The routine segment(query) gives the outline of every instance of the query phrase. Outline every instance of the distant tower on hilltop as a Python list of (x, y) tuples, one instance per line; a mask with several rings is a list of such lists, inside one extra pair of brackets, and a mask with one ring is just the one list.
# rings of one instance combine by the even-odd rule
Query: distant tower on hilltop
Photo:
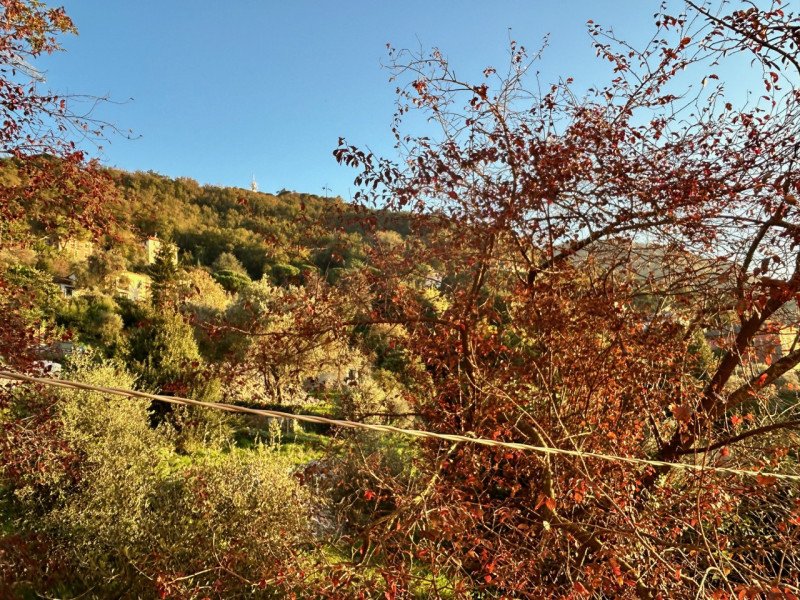
[(251, 183), (250, 187), (252, 192), (258, 192), (258, 185), (253, 174), (252, 176)]

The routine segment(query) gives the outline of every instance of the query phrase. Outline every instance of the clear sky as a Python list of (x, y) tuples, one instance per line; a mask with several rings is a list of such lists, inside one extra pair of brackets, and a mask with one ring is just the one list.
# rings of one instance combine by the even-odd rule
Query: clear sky
[(652, 32), (652, 18), (660, 0), (407, 0), (400, 2), (367, 0), (319, 1), (303, 0), (61, 0), (80, 31), (78, 36), (63, 39), (66, 51), (36, 64), (46, 71), (48, 85), (57, 92), (107, 94), (123, 104), (104, 107), (99, 115), (126, 130), (131, 128), (138, 139), (113, 138), (102, 153), (105, 164), (131, 170), (151, 170), (172, 176), (189, 176), (203, 183), (247, 187), (253, 173), (264, 192), (284, 188), (320, 194), (325, 185), (346, 199), (350, 197), (354, 172), (337, 164), (331, 154), (340, 136), (381, 153), (391, 152), (389, 126), (395, 90), (381, 66), (388, 42), (397, 48), (440, 47), (460, 72), (477, 73), (484, 67), (505, 65), (510, 36), (530, 48), (537, 47), (545, 34), (551, 33), (551, 43), (541, 67), (546, 81), (569, 75), (585, 85), (605, 81), (608, 68), (595, 58), (585, 26), (587, 19), (614, 25), (619, 34), (634, 40)]

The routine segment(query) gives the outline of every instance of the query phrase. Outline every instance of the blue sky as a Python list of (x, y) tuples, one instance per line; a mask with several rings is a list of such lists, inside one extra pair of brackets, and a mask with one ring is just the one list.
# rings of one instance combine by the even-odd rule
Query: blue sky
[(395, 88), (380, 65), (389, 42), (397, 48), (440, 47), (461, 73), (478, 73), (484, 66), (506, 64), (509, 35), (530, 48), (537, 47), (547, 32), (552, 38), (541, 67), (545, 81), (568, 75), (587, 86), (606, 79), (607, 67), (595, 59), (585, 25), (587, 19), (614, 25), (618, 33), (633, 41), (650, 32), (658, 0), (568, 0), (425, 1), (381, 2), (362, 0), (331, 2), (303, 0), (194, 0), (68, 0), (63, 3), (81, 33), (63, 40), (66, 52), (45, 59), (36, 65), (46, 71), (48, 86), (61, 93), (107, 94), (122, 104), (105, 106), (98, 115), (124, 130), (132, 129), (137, 139), (112, 138), (101, 154), (105, 164), (131, 170), (152, 170), (171, 176), (188, 176), (203, 183), (247, 187), (253, 173), (264, 192), (284, 188), (320, 194), (325, 185), (346, 199), (352, 194), (354, 171), (337, 165), (331, 154), (340, 136), (381, 153), (391, 153), (389, 130)]

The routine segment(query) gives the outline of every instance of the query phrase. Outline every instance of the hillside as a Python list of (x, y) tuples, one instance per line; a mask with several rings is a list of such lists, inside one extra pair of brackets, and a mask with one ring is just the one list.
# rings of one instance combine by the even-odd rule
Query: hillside
[[(275, 195), (240, 189), (198, 185), (195, 181), (185, 178), (172, 179), (152, 173), (133, 173), (111, 171), (112, 176), (124, 200), (123, 209), (117, 213), (120, 228), (144, 236), (157, 236), (175, 241), (180, 251), (182, 263), (209, 266), (224, 252), (232, 253), (243, 265), (252, 279), (258, 279), (280, 265), (290, 265), (302, 269), (315, 266), (323, 271), (344, 266), (361, 256), (363, 219), (357, 219), (357, 211), (339, 198), (325, 199), (315, 195), (284, 191)], [(398, 218), (383, 218), (382, 226), (407, 234), (407, 224)]]

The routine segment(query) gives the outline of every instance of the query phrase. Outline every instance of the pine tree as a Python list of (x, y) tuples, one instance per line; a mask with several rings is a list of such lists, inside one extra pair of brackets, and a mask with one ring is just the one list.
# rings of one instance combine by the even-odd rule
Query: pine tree
[(178, 282), (180, 271), (175, 257), (176, 253), (174, 244), (164, 243), (160, 249), (153, 263), (150, 267), (150, 274), (152, 278), (151, 293), (151, 299), (154, 307), (161, 308), (175, 304), (177, 300)]

